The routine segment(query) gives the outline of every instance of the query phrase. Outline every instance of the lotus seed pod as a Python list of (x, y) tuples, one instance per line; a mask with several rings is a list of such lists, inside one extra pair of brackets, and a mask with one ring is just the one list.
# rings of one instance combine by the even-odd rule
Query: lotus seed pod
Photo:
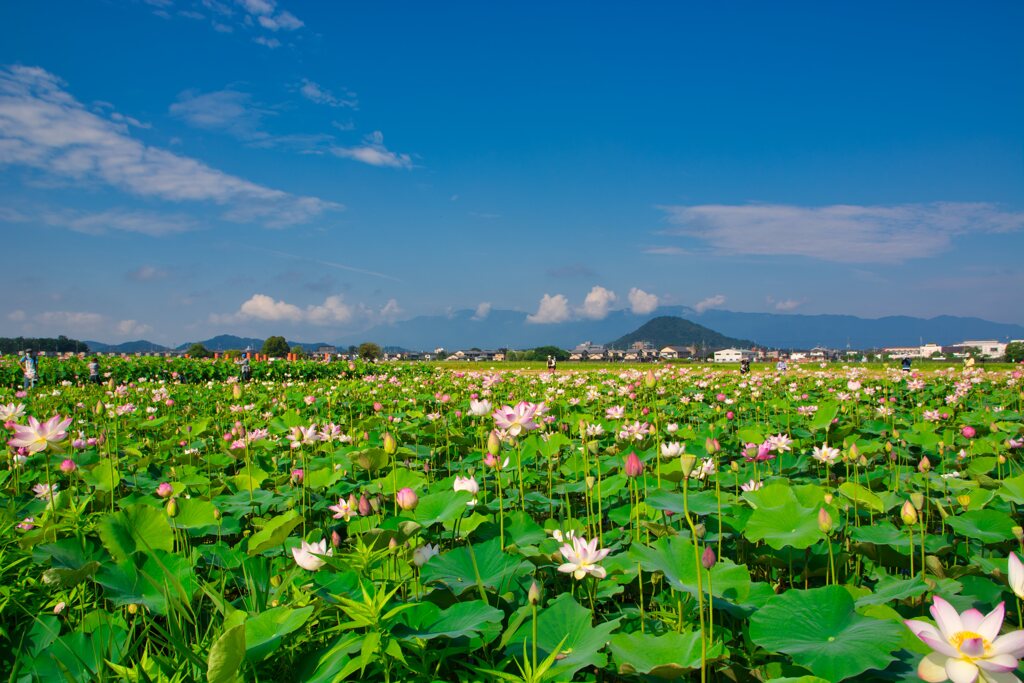
[(922, 509), (924, 502), (924, 495), (918, 492), (910, 494), (910, 499), (916, 510), (920, 511)]
[(918, 515), (916, 510), (910, 500), (907, 500), (902, 506), (900, 515), (903, 522), (907, 525), (914, 525), (918, 520)]
[(696, 464), (696, 456), (685, 453), (680, 455), (681, 470), (686, 478), (689, 478)]
[(585, 480), (588, 490), (592, 490), (596, 482), (596, 478), (593, 476), (586, 476)]
[(270, 580), (271, 586), (276, 587), (280, 586), (282, 581), (280, 574), (272, 575)]
[(1011, 531), (1018, 542), (1024, 541), (1024, 527), (1020, 526), (1012, 526)]
[(133, 615), (137, 613), (138, 611), (138, 605), (134, 603), (130, 603), (127, 607), (128, 612)]
[(703, 539), (706, 535), (706, 525), (703, 523), (699, 523), (694, 526), (695, 535), (699, 539)]
[(734, 473), (738, 473), (739, 469), (739, 466), (737, 461), (732, 461), (730, 464), (730, 468)]

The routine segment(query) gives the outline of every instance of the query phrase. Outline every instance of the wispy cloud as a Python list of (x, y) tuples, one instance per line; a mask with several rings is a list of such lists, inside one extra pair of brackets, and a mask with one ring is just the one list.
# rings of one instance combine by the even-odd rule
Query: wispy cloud
[(40, 214), (38, 219), (47, 225), (66, 228), (83, 234), (100, 235), (112, 232), (122, 232), (135, 233), (155, 237), (159, 237), (197, 230), (201, 227), (200, 223), (191, 217), (181, 214), (166, 214), (144, 211), (132, 211), (121, 209), (113, 209), (99, 212), (85, 212), (73, 210), (47, 211)]
[(127, 279), (131, 281), (140, 283), (157, 281), (167, 278), (168, 274), (167, 270), (151, 265), (142, 265), (126, 274)]
[(394, 276), (379, 272), (360, 268), (335, 262), (312, 258), (307, 256), (257, 247), (248, 247), (253, 250), (278, 256), (290, 259), (299, 260), (341, 270), (368, 275), (397, 282), (403, 282), (402, 280)]
[(308, 100), (315, 103), (333, 107), (354, 108), (358, 108), (358, 100), (355, 94), (343, 89), (341, 94), (337, 95), (315, 82), (305, 78), (301, 80), (298, 86), (299, 93)]
[(545, 293), (540, 301), (537, 312), (526, 317), (527, 322), (537, 324), (550, 324), (564, 322), (571, 319), (572, 315), (567, 298), (561, 294), (557, 294), (553, 296)]
[(859, 263), (898, 263), (911, 259), (932, 257), (950, 249), (955, 237), (982, 233), (1003, 233), (1024, 229), (1024, 212), (1004, 210), (991, 203), (938, 203), (883, 206), (836, 205), (817, 207), (769, 204), (678, 206), (661, 206), (672, 226), (664, 234), (694, 238), (725, 254), (767, 255), (794, 255), (836, 262)]
[(655, 295), (635, 287), (630, 289), (628, 296), (630, 304), (631, 310), (634, 314), (643, 315), (650, 313), (657, 309), (659, 302), (659, 298)]
[(374, 166), (410, 169), (414, 166), (410, 155), (392, 152), (384, 146), (383, 135), (380, 131), (375, 131), (369, 135), (365, 137), (362, 145), (351, 147), (335, 147), (331, 149), (332, 153), (340, 157), (351, 159)]
[(297, 31), (305, 26), (304, 22), (288, 10), (280, 9), (276, 0), (201, 0), (197, 2), (181, 2), (177, 3), (173, 0), (142, 0), (148, 5), (152, 6), (154, 14), (165, 19), (171, 19), (176, 16), (196, 21), (209, 20), (211, 27), (217, 32), (231, 34), (237, 31), (251, 34), (253, 42), (272, 48), (280, 47), (281, 41), (270, 36), (277, 34)]
[(244, 140), (262, 139), (270, 135), (262, 130), (264, 117), (276, 114), (272, 109), (255, 102), (250, 94), (229, 88), (223, 90), (203, 93), (192, 90), (182, 92), (168, 110), (172, 115), (186, 121), (189, 125), (207, 130), (222, 131)]
[(491, 302), (481, 302), (476, 308), (472, 319), (478, 321), (484, 320), (489, 316), (492, 306)]
[(659, 255), (685, 255), (691, 253), (689, 250), (676, 246), (653, 246), (642, 249), (644, 253)]
[(29, 313), (17, 308), (6, 315), (7, 320), (18, 328), (22, 334), (33, 335), (48, 335), (57, 336), (62, 334), (81, 337), (85, 335), (96, 336), (105, 336), (115, 333), (125, 336), (137, 336), (153, 331), (151, 326), (135, 320), (117, 320), (96, 312), (60, 310)]
[(693, 308), (699, 315), (709, 309), (718, 307), (722, 305), (726, 302), (726, 297), (721, 294), (717, 294), (704, 299), (695, 304)]
[(259, 222), (269, 227), (280, 227), (308, 221), (340, 205), (314, 197), (304, 197), (262, 186), (212, 168), (198, 160), (146, 145), (132, 136), (128, 126), (87, 110), (67, 91), (59, 78), (40, 68), (14, 66), (0, 69), (0, 165), (17, 165), (33, 168), (55, 177), (102, 183), (134, 195), (179, 202), (190, 201), (206, 202), (225, 207), (224, 217), (230, 220)]

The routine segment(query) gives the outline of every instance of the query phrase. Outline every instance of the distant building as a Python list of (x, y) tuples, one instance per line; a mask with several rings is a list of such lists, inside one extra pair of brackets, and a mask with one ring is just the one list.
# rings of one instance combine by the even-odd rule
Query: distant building
[(994, 340), (986, 340), (982, 341), (974, 340), (960, 342), (957, 346), (967, 348), (974, 348), (983, 358), (993, 359), (1002, 358), (1005, 354), (1007, 344)]
[(713, 358), (715, 363), (739, 362), (746, 360), (750, 361), (754, 360), (756, 354), (752, 351), (748, 349), (741, 349), (729, 348), (715, 351)]
[(660, 358), (670, 360), (688, 358), (692, 358), (696, 352), (696, 348), (693, 346), (669, 345), (659, 350), (659, 354)]
[(588, 340), (574, 347), (570, 352), (570, 356), (569, 360), (577, 361), (594, 360), (605, 360), (608, 354), (607, 349), (602, 345), (593, 343)]

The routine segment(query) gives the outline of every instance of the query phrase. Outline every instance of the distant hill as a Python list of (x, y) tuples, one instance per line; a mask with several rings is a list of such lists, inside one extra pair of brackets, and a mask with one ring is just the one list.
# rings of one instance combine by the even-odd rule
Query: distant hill
[[(210, 351), (221, 352), (231, 350), (238, 350), (242, 351), (249, 349), (259, 352), (263, 345), (264, 339), (240, 337), (232, 335), (220, 335), (197, 342), (188, 342), (177, 346), (177, 351), (185, 351), (194, 343), (200, 343)], [(316, 351), (321, 346), (335, 346), (324, 342), (310, 343), (298, 342), (287, 340), (289, 347), (299, 346), (308, 352)]]
[(91, 351), (97, 353), (162, 353), (172, 350), (167, 347), (145, 340), (137, 340), (114, 344), (107, 344), (95, 341), (85, 341)]
[(625, 349), (637, 341), (647, 341), (657, 348), (661, 348), (671, 345), (704, 347), (708, 349), (737, 348), (749, 348), (755, 345), (753, 341), (732, 338), (711, 329), (679, 317), (659, 316), (647, 322), (634, 331), (608, 343), (608, 347), (616, 349)]

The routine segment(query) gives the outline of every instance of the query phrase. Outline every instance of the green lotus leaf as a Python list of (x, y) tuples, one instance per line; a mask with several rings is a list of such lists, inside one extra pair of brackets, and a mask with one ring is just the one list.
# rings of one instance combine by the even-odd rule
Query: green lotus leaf
[(102, 543), (116, 560), (123, 560), (138, 551), (160, 550), (173, 551), (173, 535), (168, 516), (163, 509), (143, 504), (135, 504), (127, 507), (123, 510), (106, 516), (99, 523), (99, 533)]
[[(619, 633), (611, 637), (609, 644), (613, 660), (618, 667), (619, 673), (628, 674), (638, 673), (672, 681), (701, 666), (701, 638), (699, 632), (686, 631), (681, 633), (671, 632), (658, 636), (636, 632), (631, 634)], [(720, 658), (725, 652), (721, 643), (716, 643), (707, 653), (707, 661), (713, 661)]]
[[(593, 625), (591, 611), (583, 607), (568, 593), (563, 593), (549, 603), (547, 607), (539, 612), (537, 618), (537, 660), (543, 660), (562, 644), (554, 663), (544, 676), (544, 681), (562, 681), (571, 680), (576, 672), (585, 667), (604, 667), (607, 658), (601, 651), (607, 643), (610, 635), (618, 626), (618, 619)], [(507, 645), (506, 653), (517, 658), (522, 657), (524, 641), (529, 653), (532, 636), (532, 625), (528, 618), (516, 632)]]
[(796, 663), (829, 680), (841, 681), (871, 670), (883, 669), (896, 658), (892, 653), (899, 648), (902, 637), (902, 627), (896, 623), (861, 616), (854, 611), (854, 600), (842, 586), (828, 586), (822, 588), (806, 590), (791, 590), (773, 598), (751, 618), (749, 634), (753, 642), (769, 651), (787, 654)]
[(450, 639), (475, 636), (486, 630), (496, 634), (500, 629), (500, 625), (504, 617), (504, 612), (488, 605), (481, 600), (456, 603), (443, 611), (430, 603), (420, 603), (425, 607), (429, 606), (434, 608), (419, 616), (420, 625), (407, 631), (398, 631), (401, 637), (428, 640), (443, 637)]
[(445, 492), (426, 495), (420, 498), (414, 513), (414, 520), (424, 527), (429, 527), (433, 524), (451, 522), (460, 517), (470, 509), (466, 504), (472, 500), (473, 496), (469, 491), (447, 491)]
[(278, 648), (284, 637), (302, 627), (312, 614), (315, 607), (291, 608), (282, 606), (270, 609), (255, 616), (250, 616), (245, 622), (245, 656), (248, 661), (253, 662), (261, 660)]
[(959, 535), (986, 543), (997, 543), (1014, 539), (1013, 528), (1016, 524), (1010, 516), (1002, 512), (989, 509), (971, 510), (959, 515), (946, 518), (946, 524), (954, 530)]
[(496, 538), (486, 542), (462, 546), (435, 557), (422, 567), (421, 578), (424, 584), (437, 583), (443, 584), (456, 595), (460, 595), (467, 590), (478, 588), (477, 575), (481, 585), (486, 589), (502, 592), (507, 589), (515, 578), (526, 575), (532, 571), (534, 565), (501, 550), (499, 539)]
[(801, 502), (792, 488), (783, 484), (770, 484), (755, 492), (756, 508), (748, 520), (744, 531), (749, 540), (758, 541), (763, 540), (771, 547), (778, 550), (784, 547), (791, 547), (799, 549), (807, 548), (824, 540), (824, 535), (819, 528), (817, 521), (818, 508), (805, 506)]

